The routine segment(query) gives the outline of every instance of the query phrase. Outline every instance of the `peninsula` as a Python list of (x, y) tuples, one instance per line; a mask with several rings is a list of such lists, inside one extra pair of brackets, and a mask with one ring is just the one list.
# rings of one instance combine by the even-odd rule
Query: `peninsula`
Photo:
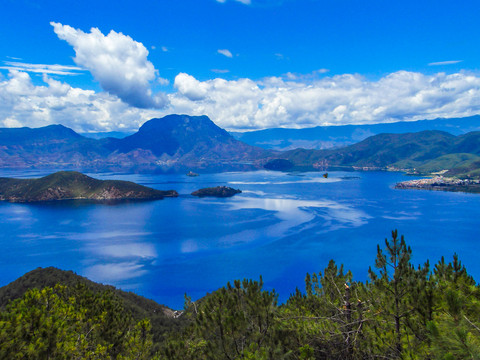
[(417, 180), (412, 180), (398, 183), (395, 185), (395, 189), (414, 189), (425, 190), (444, 191), (461, 192), (476, 193), (480, 193), (480, 180), (463, 179), (451, 178), (440, 176), (435, 177)]
[(145, 199), (162, 199), (165, 197), (177, 197), (178, 193), (174, 190), (162, 191), (143, 186), (129, 181), (111, 180), (101, 180), (95, 179), (81, 173), (73, 171), (60, 171), (38, 179), (26, 179), (0, 178), (0, 200), (14, 202), (31, 202), (80, 199), (99, 200)]

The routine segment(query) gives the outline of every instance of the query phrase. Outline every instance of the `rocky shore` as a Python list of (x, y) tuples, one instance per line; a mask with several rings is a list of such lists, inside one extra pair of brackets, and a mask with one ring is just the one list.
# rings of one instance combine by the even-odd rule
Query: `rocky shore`
[(446, 191), (463, 192), (476, 193), (480, 193), (480, 180), (463, 179), (449, 178), (441, 176), (436, 176), (438, 177), (415, 180), (406, 181), (395, 184), (395, 189), (414, 189), (423, 190)]

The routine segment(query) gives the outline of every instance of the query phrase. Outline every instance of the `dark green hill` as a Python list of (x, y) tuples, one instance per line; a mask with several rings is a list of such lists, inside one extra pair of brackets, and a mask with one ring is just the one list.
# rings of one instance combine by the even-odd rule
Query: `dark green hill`
[(480, 155), (480, 132), (476, 131), (477, 132), (472, 132), (462, 135), (458, 136), (453, 147), (452, 146), (451, 152), (462, 153), (468, 153), (473, 154)]
[(480, 160), (480, 158), (478, 155), (466, 153), (456, 153), (452, 154), (444, 155), (424, 163), (416, 166), (416, 172), (423, 174), (427, 174), (444, 170), (449, 169), (453, 169), (459, 167), (463, 167), (471, 165), (474, 162)]
[(436, 171), (447, 170), (459, 167), (454, 173), (460, 176), (470, 173), (471, 177), (480, 175), (477, 158), (480, 154), (480, 132), (474, 132), (458, 136), (455, 136), (443, 131), (423, 131), (418, 133), (392, 134), (381, 134), (370, 137), (356, 144), (333, 150), (312, 150), (298, 149), (283, 153), (282, 157), (291, 161), (298, 167), (306, 167), (320, 164), (331, 166), (354, 167), (377, 169), (385, 169), (389, 167), (399, 169), (407, 169), (423, 174)]
[(431, 159), (444, 155), (452, 145), (455, 136), (445, 132), (437, 131), (424, 131), (417, 133), (395, 134), (380, 134), (369, 138), (357, 144), (331, 152), (328, 157), (331, 162), (342, 165), (386, 167), (399, 161), (407, 159), (415, 161), (423, 161)]
[(158, 341), (163, 337), (165, 333), (180, 329), (184, 325), (181, 317), (175, 318), (176, 312), (165, 306), (131, 292), (122, 291), (112, 286), (96, 283), (71, 271), (66, 271), (51, 267), (46, 268), (38, 268), (27, 273), (21, 277), (7, 285), (0, 288), (0, 309), (4, 309), (7, 304), (11, 301), (22, 297), (27, 290), (36, 288), (41, 289), (48, 287), (55, 287), (56, 283), (72, 287), (81, 284), (85, 286), (94, 293), (99, 293), (107, 291), (113, 292), (116, 296), (122, 300), (124, 309), (130, 313), (136, 321), (147, 318), (151, 321), (154, 338)]
[(157, 190), (133, 183), (133, 182), (114, 180), (98, 180), (78, 172), (70, 171), (62, 171), (37, 179), (24, 179), (0, 178), (0, 200), (5, 200), (13, 202), (29, 202), (74, 199), (108, 200), (129, 199), (162, 199), (167, 196), (172, 197), (178, 196), (177, 192), (172, 190), (166, 191)]
[(453, 168), (448, 171), (444, 176), (453, 176), (462, 179), (480, 179), (480, 161), (477, 156), (477, 159), (472, 160), (468, 162), (460, 164)]

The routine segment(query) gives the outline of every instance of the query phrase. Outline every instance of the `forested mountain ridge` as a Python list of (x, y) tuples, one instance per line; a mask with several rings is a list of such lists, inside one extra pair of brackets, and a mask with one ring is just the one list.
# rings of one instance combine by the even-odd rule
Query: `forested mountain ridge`
[(451, 263), (442, 258), (432, 267), (428, 261), (418, 267), (411, 263), (412, 250), (395, 230), (391, 237), (378, 247), (374, 265), (369, 271), (369, 281), (363, 282), (355, 281), (352, 273), (331, 260), (322, 272), (306, 275), (305, 291), (296, 290), (284, 304), (278, 305), (276, 291), (263, 289), (263, 281), (237, 280), (195, 302), (186, 297), (185, 312), (178, 319), (171, 319), (171, 329), (165, 321), (164, 333), (152, 337), (150, 325), (156, 309), (162, 310), (161, 306), (132, 295), (128, 297), (142, 311), (143, 320), (132, 319), (129, 300), (123, 300), (122, 292), (80, 279), (72, 273), (50, 268), (35, 270), (0, 290), (0, 301), (4, 306), (8, 299), (12, 300), (0, 312), (0, 358), (164, 359), (379, 359), (476, 359), (480, 353), (480, 289), (455, 254)]
[[(41, 290), (47, 288), (53, 289), (60, 284), (69, 290), (62, 295), (76, 297), (78, 302), (85, 302), (85, 307), (104, 306), (108, 307), (99, 310), (113, 312), (107, 316), (116, 321), (120, 319), (124, 326), (134, 326), (136, 323), (148, 318), (151, 328), (150, 332), (155, 342), (161, 342), (166, 334), (179, 330), (183, 325), (183, 319), (175, 319), (177, 312), (165, 306), (131, 292), (127, 292), (108, 285), (96, 283), (71, 271), (66, 271), (51, 267), (46, 268), (38, 268), (29, 272), (7, 285), (0, 288), (0, 310), (4, 310), (13, 302), (25, 298), (25, 294), (33, 289)], [(111, 329), (108, 331), (117, 331), (122, 329)], [(0, 333), (2, 329), (0, 325)]]
[[(289, 160), (297, 166), (338, 166), (360, 168), (383, 169), (405, 169), (419, 173), (427, 173), (444, 170), (450, 170), (459, 173), (457, 167), (470, 167), (470, 171), (477, 169), (477, 163), (480, 159), (480, 132), (473, 132), (458, 136), (441, 131), (424, 131), (417, 133), (393, 134), (381, 134), (370, 137), (356, 144), (339, 149), (325, 150), (311, 150), (299, 149), (281, 153), (281, 157)], [(466, 172), (463, 176), (469, 176)]]

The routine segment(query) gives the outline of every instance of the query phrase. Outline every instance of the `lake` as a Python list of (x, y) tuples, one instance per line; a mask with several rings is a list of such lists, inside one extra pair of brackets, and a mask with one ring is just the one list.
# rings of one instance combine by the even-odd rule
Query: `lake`
[[(184, 175), (149, 175), (105, 173), (88, 175), (98, 178), (128, 180), (162, 190), (176, 189), (181, 196), (157, 201), (133, 201), (102, 204), (85, 201), (69, 201), (29, 204), (0, 203), (0, 286), (5, 285), (34, 268), (52, 266), (73, 271), (92, 280), (130, 290), (176, 309), (182, 309), (185, 292), (195, 300), (235, 279), (246, 278), (258, 279), (261, 274), (266, 288), (276, 290), (284, 302), (297, 286), (303, 291), (306, 272), (322, 272), (331, 258), (353, 271), (355, 280), (366, 280), (369, 266), (374, 266), (377, 246), (397, 228), (413, 251), (413, 262), (418, 264), (430, 259), (432, 266), (443, 254), (449, 262), (455, 251), (477, 281), (480, 277), (478, 228), (480, 224), (480, 195), (393, 189), (395, 183), (407, 179), (403, 174), (386, 172), (330, 172), (327, 180), (318, 172), (288, 174), (279, 172), (255, 171), (257, 172), (205, 174), (198, 177), (188, 177)], [(226, 199), (198, 198), (188, 195), (195, 189), (223, 185), (241, 189), (242, 193)], [(47, 172), (0, 170), (0, 176), (25, 177), (44, 176)]]

